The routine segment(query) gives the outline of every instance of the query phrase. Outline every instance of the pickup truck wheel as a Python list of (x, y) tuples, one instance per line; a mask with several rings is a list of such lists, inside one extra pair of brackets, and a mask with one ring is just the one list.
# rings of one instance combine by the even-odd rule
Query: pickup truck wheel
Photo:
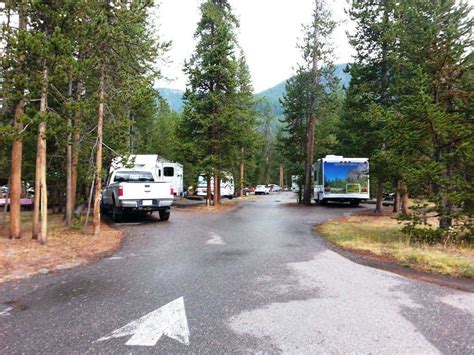
[(114, 206), (112, 210), (112, 218), (115, 223), (121, 222), (122, 218), (122, 211), (118, 208)]
[(170, 215), (170, 211), (168, 210), (160, 210), (159, 212), (160, 220), (165, 221), (169, 220)]
[(108, 208), (104, 205), (102, 201), (101, 200), (100, 209), (101, 215), (105, 215), (108, 214), (109, 211)]

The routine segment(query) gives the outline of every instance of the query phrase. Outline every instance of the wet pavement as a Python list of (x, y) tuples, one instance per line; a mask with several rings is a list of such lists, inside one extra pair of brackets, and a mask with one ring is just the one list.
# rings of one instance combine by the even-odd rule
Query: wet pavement
[(201, 213), (176, 209), (167, 223), (154, 216), (143, 221), (132, 219), (121, 225), (129, 234), (121, 251), (99, 262), (53, 275), (42, 275), (23, 281), (0, 286), (0, 353), (227, 353), (231, 352), (300, 353), (445, 353), (474, 354), (474, 294), (426, 283), (357, 264), (326, 248), (325, 243), (311, 229), (314, 224), (362, 210), (343, 206), (316, 207), (287, 207), (293, 197), (289, 192), (257, 197), (241, 203), (241, 208), (231, 212), (215, 213)]

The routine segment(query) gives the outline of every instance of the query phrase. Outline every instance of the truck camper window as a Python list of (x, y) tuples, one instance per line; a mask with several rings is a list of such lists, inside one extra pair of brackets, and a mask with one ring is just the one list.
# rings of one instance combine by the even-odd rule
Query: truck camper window
[(154, 182), (154, 180), (153, 175), (149, 172), (126, 171), (120, 171), (115, 174), (114, 182)]
[(164, 175), (164, 176), (169, 177), (175, 176), (174, 175), (174, 168), (172, 167), (164, 167), (163, 171)]

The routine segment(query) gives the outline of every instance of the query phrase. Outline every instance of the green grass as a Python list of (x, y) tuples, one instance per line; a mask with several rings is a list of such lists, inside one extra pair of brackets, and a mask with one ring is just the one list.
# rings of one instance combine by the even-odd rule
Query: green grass
[(409, 238), (401, 232), (401, 226), (393, 218), (386, 216), (354, 216), (331, 221), (316, 227), (317, 231), (330, 241), (339, 246), (346, 249), (365, 251), (381, 256), (388, 256), (395, 259), (402, 265), (426, 271), (460, 277), (474, 278), (474, 246), (460, 246), (452, 245), (448, 246), (436, 245), (413, 245), (409, 243)]

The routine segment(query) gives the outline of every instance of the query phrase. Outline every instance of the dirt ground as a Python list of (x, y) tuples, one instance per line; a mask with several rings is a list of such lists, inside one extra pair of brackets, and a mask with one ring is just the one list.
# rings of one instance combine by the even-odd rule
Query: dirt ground
[(62, 215), (48, 215), (48, 222), (49, 231), (47, 245), (41, 245), (36, 241), (31, 239), (31, 212), (22, 212), (22, 239), (14, 240), (8, 239), (8, 226), (0, 226), (0, 283), (25, 278), (40, 273), (53, 273), (92, 261), (111, 254), (120, 247), (123, 239), (124, 233), (113, 228), (104, 223), (101, 226), (101, 236), (84, 235), (81, 229), (69, 229), (63, 226)]

